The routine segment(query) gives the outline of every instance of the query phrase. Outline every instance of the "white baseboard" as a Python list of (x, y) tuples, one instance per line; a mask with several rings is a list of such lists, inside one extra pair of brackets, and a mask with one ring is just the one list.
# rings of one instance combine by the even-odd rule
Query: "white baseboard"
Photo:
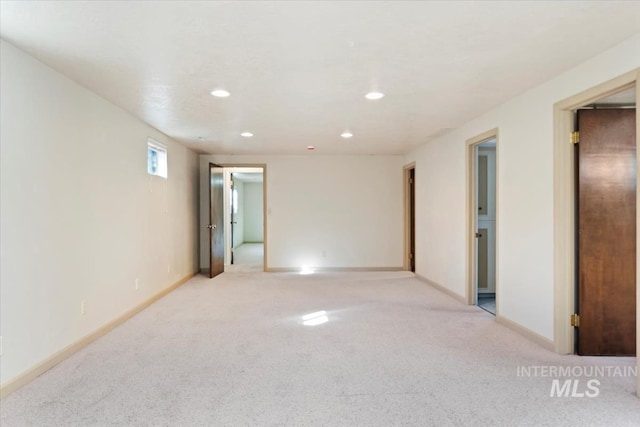
[(456, 300), (466, 305), (467, 303), (465, 297), (460, 295), (449, 289), (425, 277), (418, 274), (414, 274), (416, 278), (426, 283), (444, 293), (450, 296)]
[[(554, 351), (553, 341), (503, 316), (498, 314), (496, 317), (496, 322), (506, 327), (530, 340), (550, 351)], [(468, 305), (466, 298), (435, 282), (417, 274), (416, 273), (416, 278), (428, 284), (452, 297), (463, 304)]]
[[(315, 272), (371, 272), (394, 271), (404, 271), (404, 267), (319, 267), (311, 269)], [(300, 272), (302, 268), (276, 267), (270, 267), (265, 270), (268, 272)]]
[(508, 328), (541, 346), (547, 350), (554, 352), (554, 348), (553, 341), (505, 317), (498, 314), (496, 317), (496, 322)]
[(90, 343), (104, 335), (130, 318), (180, 286), (196, 275), (198, 273), (193, 273), (188, 275), (131, 309), (89, 334), (54, 354), (38, 364), (8, 381), (0, 385), (0, 399), (5, 397), (22, 387), (69, 357)]

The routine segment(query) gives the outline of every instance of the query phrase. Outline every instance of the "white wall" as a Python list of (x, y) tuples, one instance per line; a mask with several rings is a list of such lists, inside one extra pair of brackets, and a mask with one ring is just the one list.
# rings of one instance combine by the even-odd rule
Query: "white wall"
[(263, 228), (263, 183), (259, 182), (245, 182), (244, 187), (244, 241), (254, 243), (263, 242), (264, 237)]
[[(1, 40), (0, 48), (1, 122), (0, 140), (1, 202), (1, 262), (0, 321), (3, 346), (1, 361), (1, 380), (4, 384), (69, 345), (77, 341), (197, 269), (197, 240), (198, 168), (197, 155), (132, 116)], [(146, 145), (148, 135), (168, 146), (168, 180), (146, 175)], [(80, 315), (80, 300), (86, 300), (86, 315)], [(135, 279), (140, 278), (141, 289), (135, 290)]]
[(545, 337), (553, 340), (553, 104), (640, 66), (640, 33), (575, 68), (521, 95), (449, 133), (415, 150), (405, 157), (405, 162), (416, 161), (416, 203), (417, 273), (461, 295), (465, 293), (466, 210), (465, 140), (494, 128), (499, 128), (498, 159), (498, 293), (500, 314)]
[(304, 265), (316, 267), (402, 267), (403, 245), (403, 231), (402, 156), (324, 156), (315, 153), (301, 156), (200, 156), (201, 186), (201, 268), (208, 268), (208, 239), (205, 227), (208, 220), (208, 162), (226, 165), (266, 164), (267, 228), (266, 232), (268, 268), (299, 268)]

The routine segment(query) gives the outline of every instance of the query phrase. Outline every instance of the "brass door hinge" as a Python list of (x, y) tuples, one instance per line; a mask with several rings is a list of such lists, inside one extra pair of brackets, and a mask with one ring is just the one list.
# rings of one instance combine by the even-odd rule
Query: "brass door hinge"
[(572, 144), (578, 144), (580, 140), (580, 135), (578, 131), (575, 131), (570, 134), (570, 140)]
[(579, 314), (572, 314), (571, 317), (571, 326), (575, 327), (579, 327), (580, 323), (580, 318)]
[(408, 255), (409, 259), (413, 259), (413, 254), (411, 253), (409, 253), (409, 257)]
[(411, 184), (415, 183), (414, 182), (414, 181), (411, 177), (409, 180), (410, 185)]

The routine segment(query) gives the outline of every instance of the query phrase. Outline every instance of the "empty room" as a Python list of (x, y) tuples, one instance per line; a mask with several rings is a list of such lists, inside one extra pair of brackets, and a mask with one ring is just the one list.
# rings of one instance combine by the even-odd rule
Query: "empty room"
[(11, 426), (636, 426), (640, 424), (638, 285), (638, 112), (640, 68), (640, 1), (0, 1), (0, 425)]

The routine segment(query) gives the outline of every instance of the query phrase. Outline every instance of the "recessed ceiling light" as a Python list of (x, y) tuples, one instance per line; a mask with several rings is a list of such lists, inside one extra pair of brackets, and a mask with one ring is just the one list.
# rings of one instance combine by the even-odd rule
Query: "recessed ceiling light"
[(231, 93), (223, 89), (216, 89), (211, 92), (211, 96), (212, 95), (216, 97), (222, 97), (220, 98), (229, 97)]
[(199, 136), (198, 139), (199, 141), (203, 141), (205, 139), (201, 136)]
[(379, 92), (370, 92), (366, 94), (365, 97), (366, 98), (370, 100), (377, 100), (383, 98), (385, 95), (383, 93)]
[(253, 136), (254, 136), (254, 134), (250, 132), (246, 131), (240, 134), (242, 137), (249, 138)]
[(347, 131), (346, 131), (341, 134), (341, 137), (347, 139), (353, 137), (353, 134), (351, 132)]
[(311, 151), (315, 150), (315, 146), (311, 145), (309, 145), (308, 147), (307, 145), (307, 150), (310, 151)]

